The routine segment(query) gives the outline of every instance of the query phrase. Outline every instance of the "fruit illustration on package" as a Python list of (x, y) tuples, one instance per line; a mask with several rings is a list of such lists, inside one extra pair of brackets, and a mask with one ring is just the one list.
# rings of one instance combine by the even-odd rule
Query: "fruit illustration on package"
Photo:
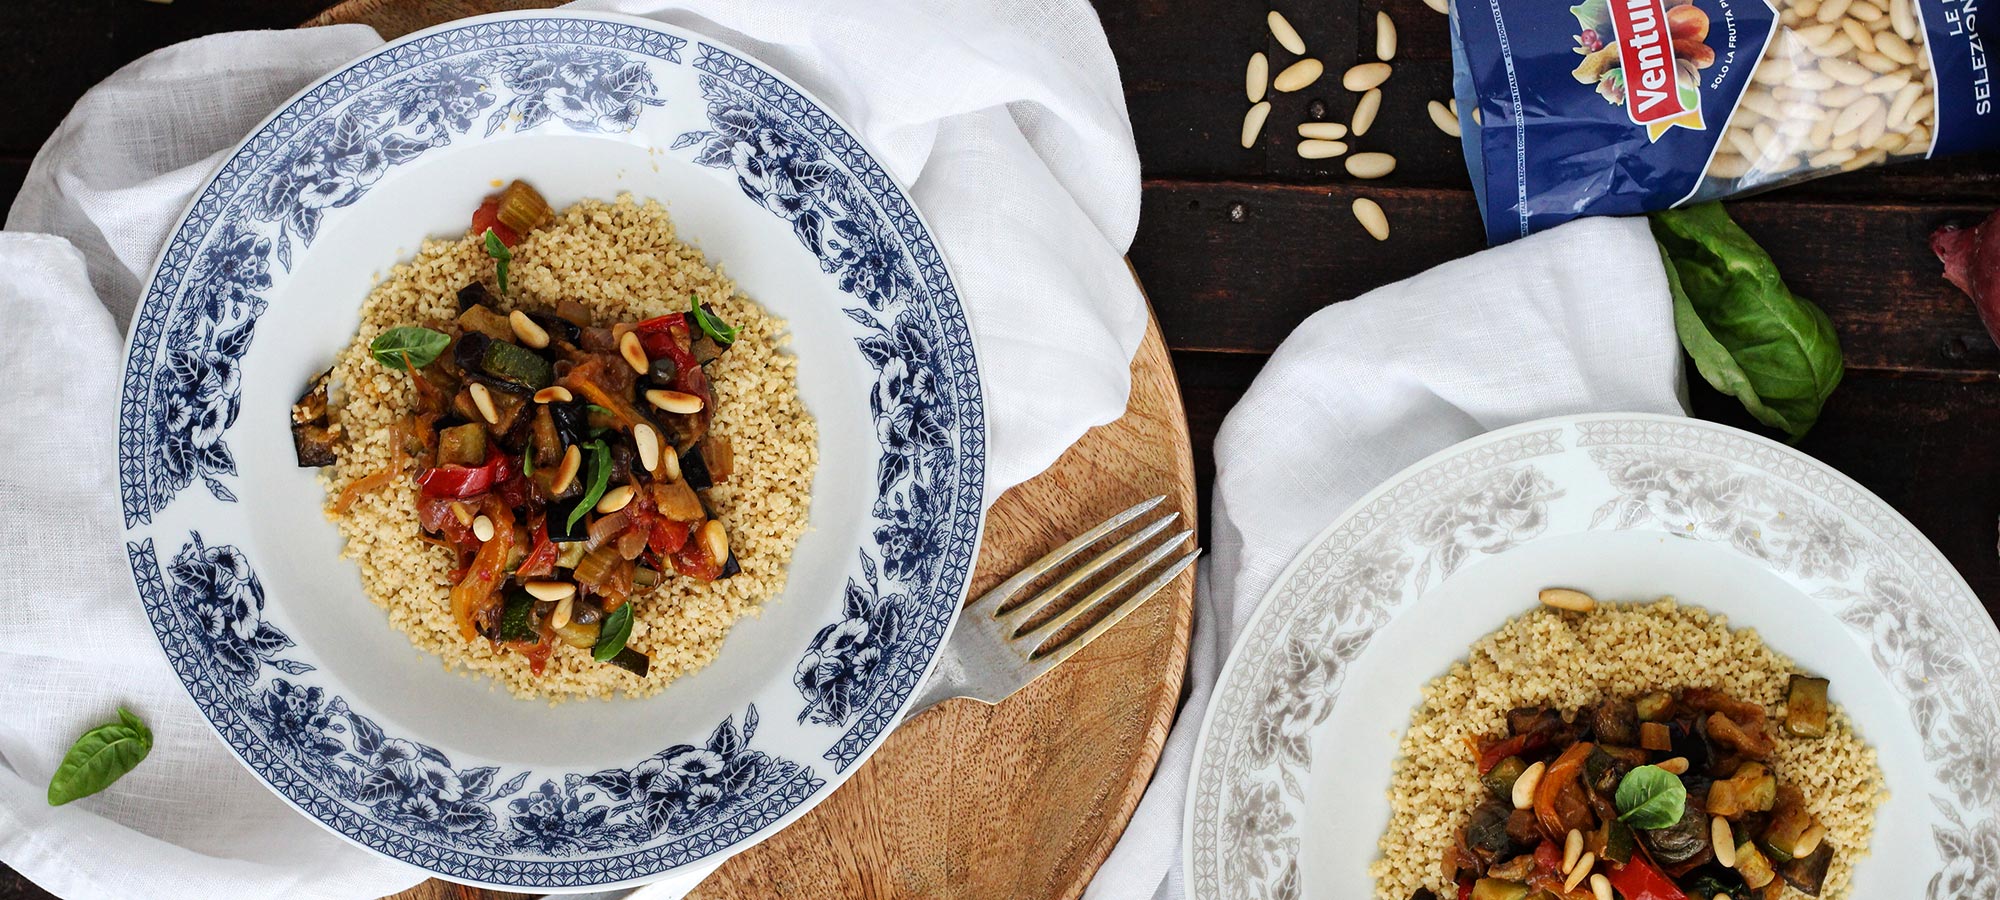
[(1589, 0), (1569, 9), (1581, 25), (1574, 50), (1583, 58), (1572, 74), (1580, 84), (1593, 86), (1608, 103), (1625, 107), (1633, 123), (1645, 126), (1654, 140), (1671, 125), (1701, 129), (1699, 71), (1716, 63), (1716, 52), (1706, 44), (1711, 17), (1691, 0)]

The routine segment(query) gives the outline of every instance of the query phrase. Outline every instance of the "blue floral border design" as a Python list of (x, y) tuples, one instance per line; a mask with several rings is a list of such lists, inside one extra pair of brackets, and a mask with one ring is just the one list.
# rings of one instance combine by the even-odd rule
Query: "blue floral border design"
[[(119, 479), (135, 584), (170, 662), (203, 712), (245, 763), (307, 814), (380, 852), (449, 877), (521, 887), (575, 887), (631, 880), (710, 856), (791, 813), (829, 784), (814, 768), (750, 748), (761, 718), (755, 706), (719, 724), (704, 744), (673, 746), (625, 768), (541, 778), (523, 770), (504, 780), (496, 766), (458, 767), (439, 749), (391, 735), (320, 684), (313, 666), (290, 655), (294, 641), (263, 617), (263, 588), (242, 552), (191, 531), (181, 551), (162, 567), (150, 536), (135, 533), (199, 479), (217, 502), (237, 499), (222, 478), (236, 473), (223, 437), (240, 411), (241, 365), (273, 280), (272, 259), (288, 271), (294, 242), (311, 244), (326, 210), (355, 203), (388, 171), (475, 128), (525, 130), (554, 120), (577, 132), (630, 129), (646, 108), (663, 103), (638, 55), (677, 64), (687, 39), (644, 25), (552, 14), (487, 19), (390, 45), (311, 88), (276, 113), (227, 159), (168, 242), (134, 321), (121, 400)], [(984, 409), (970, 332), (941, 254), (901, 190), (845, 129), (792, 87), (727, 51), (703, 45), (700, 81), (712, 105), (726, 92), (779, 115), (828, 162), (816, 185), (845, 215), (827, 217), (818, 252), (825, 270), (866, 304), (846, 311), (863, 331), (856, 344), (879, 373), (871, 401), (885, 453), (874, 510), (880, 568), (865, 548), (840, 621), (822, 630), (810, 652), (852, 660), (852, 618), (867, 622), (876, 653), (842, 706), (799, 716), (845, 728), (824, 755), (844, 772), (892, 726), (945, 635), (973, 562), (984, 491)]]
[[(760, 719), (753, 703), (739, 726), (726, 718), (703, 745), (673, 745), (632, 765), (588, 774), (565, 773), (528, 788), (535, 776), (525, 769), (502, 782), (499, 766), (455, 767), (444, 751), (393, 736), (340, 697), (302, 679), (315, 667), (280, 655), (295, 642), (264, 618), (264, 590), (246, 555), (232, 545), (209, 545), (192, 531), (185, 546), (162, 567), (150, 538), (126, 546), (146, 611), (178, 675), (233, 751), (310, 813), (385, 853), (445, 874), (498, 883), (541, 886), (593, 885), (695, 861), (777, 820), (826, 784), (812, 769), (750, 748)], [(642, 849), (638, 853), (592, 858), (587, 854)], [(513, 859), (495, 859), (484, 854), (517, 854)]]
[[(824, 756), (844, 771), (893, 723), (947, 628), (958, 597), (938, 597), (937, 584), (959, 584), (974, 560), (976, 524), (983, 483), (983, 414), (967, 326), (956, 302), (939, 309), (921, 302), (926, 294), (956, 297), (938, 249), (891, 179), (836, 121), (788, 85), (732, 53), (703, 44), (695, 62), (711, 128), (679, 135), (670, 150), (694, 150), (697, 164), (733, 172), (741, 192), (790, 224), (795, 237), (819, 259), (820, 267), (863, 305), (843, 310), (864, 332), (855, 342), (878, 378), (869, 400), (882, 452), (876, 474), (879, 565), (865, 550), (860, 554), (861, 578), (847, 583), (842, 619), (823, 627), (795, 668), (794, 682), (805, 701), (798, 719), (848, 729)], [(966, 437), (958, 452), (950, 439), (954, 429)]]

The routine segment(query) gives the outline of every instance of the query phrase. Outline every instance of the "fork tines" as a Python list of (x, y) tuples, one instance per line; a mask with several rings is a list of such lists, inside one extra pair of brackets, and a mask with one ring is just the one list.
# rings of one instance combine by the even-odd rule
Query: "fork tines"
[[(973, 607), (998, 619), (1009, 645), (1038, 668), (1052, 666), (1104, 633), (1170, 582), (1197, 559), (1200, 549), (1191, 550), (1160, 566), (1193, 536), (1193, 529), (1182, 529), (1140, 553), (1138, 558), (1044, 621), (1035, 620), (1084, 583), (1104, 573), (1146, 545), (1179, 519), (1179, 512), (1171, 512), (1150, 521), (1062, 575), (1044, 589), (1023, 601), (1020, 596), (1030, 584), (1063, 568), (1072, 558), (1108, 540), (1113, 534), (1162, 504), (1166, 498), (1160, 495), (1136, 504), (1046, 554), (979, 599)], [(1066, 636), (1058, 643), (1049, 643), (1048, 637), (1062, 634), (1074, 621), (1101, 607), (1108, 610), (1087, 628)], [(1151, 572), (1155, 574), (1134, 590), (1125, 590)]]

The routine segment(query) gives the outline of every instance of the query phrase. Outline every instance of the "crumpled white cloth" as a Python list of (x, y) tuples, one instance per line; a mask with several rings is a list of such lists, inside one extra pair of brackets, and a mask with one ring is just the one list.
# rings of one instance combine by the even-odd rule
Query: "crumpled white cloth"
[(1121, 840), (1085, 894), (1086, 900), (1175, 900), (1185, 896), (1181, 867), (1183, 804), (1196, 738), (1220, 669), (1243, 626), (1286, 566), (1333, 519), (1388, 477), (1439, 450), (1492, 429), (1550, 416), (1595, 411), (1630, 411), (1684, 414), (1682, 364), (1660, 257), (1643, 219), (1584, 219), (1447, 264), (1317, 312), (1287, 338), (1225, 420), (1216, 439), (1209, 564), (1198, 597), (1190, 657), (1190, 699), (1179, 715), (1150, 788)]
[[(114, 453), (121, 337), (156, 254), (190, 198), (234, 143), (289, 95), (381, 41), (363, 26), (216, 35), (163, 49), (122, 69), (85, 96), (38, 155), (0, 237), (0, 319), (13, 339), (0, 344), (0, 591), (10, 615), (0, 634), (0, 860), (64, 898), (365, 898), (396, 892), (424, 876), (347, 844), (289, 809), (232, 759), (176, 683), (134, 597), (120, 540)], [(989, 496), (1040, 471), (1090, 426), (1117, 418), (1126, 403), (1129, 361), (1143, 333), (1147, 310), (1122, 261), (1139, 216), (1139, 169), (1115, 64), (1097, 17), (1084, 0), (860, 0), (841, 4), (799, 0), (610, 0), (589, 5), (680, 24), (747, 50), (815, 92), (878, 151), (878, 161), (911, 191), (953, 266), (982, 355), (991, 428)], [(150, 758), (106, 792), (57, 809), (45, 805), (44, 787), (69, 743), (86, 728), (114, 719), (121, 704), (148, 722), (157, 736)]]

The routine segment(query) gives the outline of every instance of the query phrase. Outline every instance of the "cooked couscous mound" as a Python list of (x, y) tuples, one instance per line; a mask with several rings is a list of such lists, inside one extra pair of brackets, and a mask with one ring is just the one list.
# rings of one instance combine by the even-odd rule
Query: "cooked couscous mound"
[[(454, 560), (449, 552), (420, 541), (415, 473), (406, 471), (385, 488), (365, 494), (343, 515), (330, 514), (346, 540), (345, 556), (358, 562), (366, 592), (416, 646), (440, 656), (448, 668), (492, 678), (518, 697), (549, 699), (651, 695), (713, 660), (732, 624), (782, 591), (794, 545), (805, 529), (817, 450), (817, 427), (798, 397), (796, 359), (785, 352), (784, 322), (765, 313), (695, 249), (679, 241), (664, 207), (621, 197), (615, 203), (579, 202), (513, 246), (509, 288), (528, 305), (546, 309), (562, 299), (580, 302), (603, 323), (640, 320), (687, 309), (689, 295), (698, 295), (741, 332), (732, 349), (707, 368), (716, 400), (712, 431), (731, 440), (736, 457), (734, 475), (708, 492), (742, 573), (710, 583), (671, 576), (637, 596), (629, 645), (652, 658), (645, 678), (593, 659), (589, 651), (558, 644), (542, 675), (533, 675), (523, 657), (478, 638), (462, 638), (448, 601)], [(391, 327), (447, 321), (458, 313), (456, 291), (475, 280), (494, 288), (494, 265), (477, 238), (427, 242), (415, 259), (397, 267), (364, 301), (359, 331), (335, 363), (332, 381), (346, 395), (335, 414), (337, 463), (320, 472), (330, 503), (349, 483), (393, 464), (396, 425), (410, 417), (417, 401), (409, 378), (373, 360), (368, 343)]]
[[(1456, 837), (1487, 792), (1478, 772), (1477, 747), (1508, 730), (1507, 711), (1525, 706), (1578, 710), (1606, 700), (1657, 691), (1707, 687), (1764, 707), (1774, 718), (1783, 716), (1789, 676), (1802, 672), (1789, 659), (1766, 646), (1752, 629), (1729, 629), (1726, 618), (1666, 598), (1651, 604), (1601, 604), (1585, 614), (1538, 607), (1474, 644), (1468, 657), (1426, 685), (1395, 764), (1389, 794), (1392, 818), (1379, 843), (1382, 855), (1371, 867), (1377, 900), (1408, 900), (1422, 888), (1448, 899), (1457, 895), (1453, 881)], [(1799, 738), (1775, 729), (1777, 749), (1768, 763), (1779, 781), (1802, 790), (1809, 813), (1827, 829), (1824, 841), (1836, 850), (1820, 896), (1832, 900), (1848, 896), (1853, 863), (1868, 851), (1874, 811), (1887, 795), (1874, 751), (1858, 738), (1849, 719), (1834, 706), (1823, 738)], [(1806, 896), (1787, 886), (1786, 898)]]

